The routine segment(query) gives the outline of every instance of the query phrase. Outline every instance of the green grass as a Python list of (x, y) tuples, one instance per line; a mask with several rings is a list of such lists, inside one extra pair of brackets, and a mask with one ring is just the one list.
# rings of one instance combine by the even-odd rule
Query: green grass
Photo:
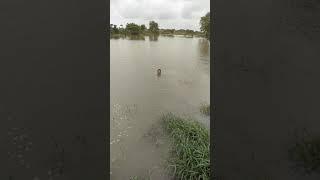
[(210, 161), (209, 154), (210, 150), (209, 145), (210, 145), (209, 134), (208, 130), (199, 123), (195, 121), (191, 120), (187, 120), (177, 116), (171, 113), (169, 113), (162, 116), (161, 120), (162, 119), (165, 131), (167, 132), (172, 141), (171, 149), (171, 153), (168, 162), (170, 168), (174, 174), (175, 178), (182, 179), (201, 179), (205, 180), (210, 179)]
[(205, 103), (201, 104), (200, 108), (200, 112), (205, 115), (210, 116), (210, 104), (203, 104)]

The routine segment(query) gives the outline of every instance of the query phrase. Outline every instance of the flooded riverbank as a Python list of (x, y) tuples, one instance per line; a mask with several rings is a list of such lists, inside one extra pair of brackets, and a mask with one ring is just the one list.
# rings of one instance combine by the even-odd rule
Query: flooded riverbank
[[(153, 179), (167, 179), (162, 165), (166, 158), (169, 150), (167, 140), (163, 135), (159, 122), (161, 115), (167, 112), (172, 112), (183, 117), (193, 117), (209, 128), (209, 117), (201, 114), (200, 110), (201, 104), (210, 102), (210, 46), (207, 40), (200, 38), (164, 37), (161, 36), (156, 40), (145, 38), (145, 40), (111, 39), (110, 43), (111, 107), (111, 120), (110, 124), (111, 130), (110, 142), (111, 152), (110, 156), (111, 160), (111, 179), (128, 179), (135, 176), (150, 177)], [(161, 69), (161, 75), (157, 76), (157, 69)]]

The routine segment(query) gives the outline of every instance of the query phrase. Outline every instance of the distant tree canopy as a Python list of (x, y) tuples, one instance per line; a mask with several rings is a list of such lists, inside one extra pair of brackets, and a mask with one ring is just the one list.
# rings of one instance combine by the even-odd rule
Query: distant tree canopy
[(143, 23), (140, 27), (140, 29), (143, 33), (146, 29), (146, 27)]
[(125, 27), (123, 25), (119, 25), (118, 27), (114, 24), (110, 24), (110, 37), (124, 37), (132, 35), (158, 35), (160, 34), (168, 36), (180, 35), (189, 36), (187, 37), (191, 36), (193, 37), (194, 35), (204, 37), (204, 36), (208, 38), (210, 37), (210, 12), (208, 12), (205, 16), (201, 17), (200, 24), (201, 28), (200, 26), (201, 31), (195, 31), (188, 29), (159, 29), (159, 27), (158, 23), (154, 21), (150, 21), (149, 24), (149, 28), (148, 30), (144, 24), (139, 25), (134, 23), (127, 23)]
[(158, 23), (157, 23), (154, 21), (150, 21), (149, 24), (149, 31), (152, 33), (159, 33), (159, 30)]
[(134, 23), (128, 23), (126, 26), (126, 32), (131, 35), (139, 35), (141, 32), (140, 26)]
[(161, 28), (160, 33), (165, 34), (174, 34), (175, 30), (173, 29), (162, 29)]
[(185, 32), (187, 34), (193, 34), (195, 32), (192, 30), (187, 29)]
[(117, 25), (110, 24), (110, 33), (119, 33), (119, 28), (118, 30)]
[(208, 12), (205, 16), (201, 17), (200, 24), (200, 29), (205, 35), (209, 40), (210, 36), (210, 12)]
[(120, 25), (119, 32), (121, 34), (125, 34), (125, 28), (124, 30), (123, 25)]
[(119, 33), (119, 28), (118, 30), (117, 25), (114, 25), (113, 28), (114, 33)]

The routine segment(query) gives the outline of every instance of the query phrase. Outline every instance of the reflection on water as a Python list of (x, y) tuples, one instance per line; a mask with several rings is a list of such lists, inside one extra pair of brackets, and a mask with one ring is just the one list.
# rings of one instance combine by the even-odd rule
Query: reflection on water
[[(144, 35), (127, 35), (129, 36), (120, 34), (113, 34), (115, 35), (110, 35), (110, 39), (121, 39), (136, 40), (145, 40), (146, 38), (146, 36)], [(154, 34), (156, 35), (148, 35), (148, 37), (149, 41), (158, 41), (159, 36), (161, 35), (158, 34)], [(162, 36), (169, 37), (175, 37), (172, 35), (164, 35)]]
[[(111, 137), (110, 141), (111, 145), (111, 179), (117, 180), (128, 179), (133, 176), (146, 176), (161, 180), (170, 178), (164, 176), (164, 169), (161, 164), (165, 158), (167, 154), (168, 147), (165, 139), (162, 135), (160, 126), (158, 121), (161, 114), (169, 111), (184, 116), (190, 116), (195, 117), (209, 127), (209, 118), (201, 115), (199, 109), (202, 103), (210, 103), (210, 45), (205, 39), (195, 38), (153, 36), (149, 36), (149, 41), (145, 41), (125, 39), (110, 40), (110, 61), (111, 113)], [(161, 74), (158, 73), (158, 69), (161, 69)]]
[(127, 39), (134, 40), (145, 40), (145, 36), (143, 35), (131, 35), (127, 37), (129, 38)]
[(155, 34), (156, 35), (149, 35), (149, 41), (158, 41), (159, 35)]
[(205, 39), (198, 39), (198, 44), (199, 50), (201, 57), (208, 57), (210, 52), (210, 48), (209, 47), (210, 41), (209, 41)]
[(174, 38), (175, 36), (172, 34), (161, 34), (161, 36)]

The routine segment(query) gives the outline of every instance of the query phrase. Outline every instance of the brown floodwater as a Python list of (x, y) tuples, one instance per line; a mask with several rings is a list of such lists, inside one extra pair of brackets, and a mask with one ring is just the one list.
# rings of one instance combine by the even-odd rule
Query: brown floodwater
[[(146, 36), (144, 40), (114, 39), (110, 39), (110, 73), (111, 119), (110, 123), (111, 133), (110, 137), (111, 159), (111, 170), (110, 175), (112, 180), (121, 180), (136, 176), (150, 177), (152, 179), (167, 179), (163, 163), (167, 156), (168, 148), (168, 142), (162, 134), (159, 119), (162, 113), (171, 112), (183, 116), (192, 117), (198, 120), (209, 128), (209, 117), (202, 115), (199, 110), (202, 103), (210, 104), (210, 44), (207, 40), (202, 38), (168, 37), (161, 36), (157, 38), (150, 38)], [(161, 69), (161, 74), (156, 73), (158, 69)]]

